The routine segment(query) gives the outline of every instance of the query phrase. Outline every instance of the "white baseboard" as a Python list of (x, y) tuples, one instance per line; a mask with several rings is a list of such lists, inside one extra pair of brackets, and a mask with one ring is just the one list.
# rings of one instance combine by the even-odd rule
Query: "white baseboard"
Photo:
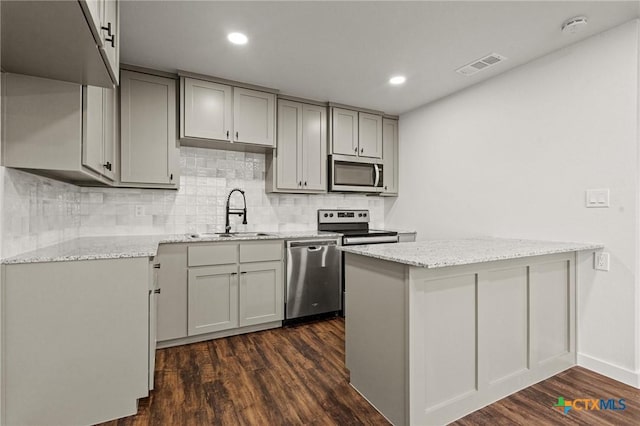
[(636, 388), (640, 388), (640, 372), (630, 370), (587, 355), (577, 353), (577, 362), (579, 366), (583, 367), (608, 377)]

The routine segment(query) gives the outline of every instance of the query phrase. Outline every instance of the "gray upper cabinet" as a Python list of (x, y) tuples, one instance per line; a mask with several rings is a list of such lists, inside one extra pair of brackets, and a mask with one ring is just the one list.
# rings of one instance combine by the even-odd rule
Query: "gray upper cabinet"
[(269, 147), (275, 146), (275, 94), (235, 87), (233, 90), (234, 96), (234, 102), (233, 106), (234, 114), (234, 141), (244, 143), (262, 145)]
[(115, 116), (113, 105), (114, 90), (80, 85), (72, 83), (16, 74), (5, 73), (2, 77), (3, 89), (3, 166), (22, 169), (72, 183), (91, 185), (101, 184), (112, 185), (114, 165), (113, 155)]
[(100, 35), (99, 40), (100, 51), (110, 74), (115, 84), (119, 84), (119, 44), (120, 40), (119, 27), (119, 2), (116, 0), (102, 0), (101, 24), (99, 28)]
[(332, 108), (332, 125), (333, 133), (332, 137), (333, 143), (333, 154), (350, 155), (358, 155), (358, 112), (339, 108)]
[(188, 145), (192, 140), (199, 140), (198, 146), (207, 146), (218, 148), (235, 149), (230, 145), (219, 145), (214, 142), (238, 143), (248, 147), (253, 146), (265, 148), (271, 148), (275, 146), (275, 95), (271, 93), (231, 86), (210, 81), (187, 77), (181, 77), (181, 90), (180, 113), (181, 118), (180, 137), (186, 140)]
[(384, 192), (380, 195), (394, 196), (398, 196), (398, 155), (399, 151), (398, 144), (398, 120), (383, 118), (382, 121), (383, 147)]
[(379, 159), (382, 159), (382, 116), (379, 115), (335, 107), (332, 107), (332, 121), (331, 125), (332, 133), (332, 154), (347, 155)]
[(327, 192), (327, 136), (326, 107), (280, 99), (278, 103), (278, 126), (277, 147), (275, 152), (268, 155), (267, 190), (271, 192), (298, 192), (302, 193)]
[(167, 188), (175, 189), (179, 186), (179, 149), (177, 145), (176, 122), (176, 81), (169, 78), (122, 70), (120, 87), (121, 139), (121, 182), (123, 186)]
[[(111, 88), (118, 83), (119, 40), (118, 29), (118, 0), (82, 0), (80, 1), (2, 1), (1, 6), (1, 62), (4, 71), (29, 75), (87, 85)], [(111, 22), (111, 33), (115, 38), (107, 44), (103, 32), (102, 27), (107, 27)]]
[(305, 190), (325, 192), (327, 188), (327, 138), (326, 107), (304, 104), (302, 106), (302, 168), (303, 186)]
[(112, 180), (115, 178), (115, 134), (116, 122), (115, 99), (115, 90), (90, 86), (86, 86), (83, 91), (83, 139), (82, 164), (88, 168)]
[(190, 78), (182, 78), (181, 82), (182, 92), (182, 115), (181, 137), (208, 139), (231, 141), (231, 134), (233, 127), (232, 92), (231, 86)]
[(381, 158), (383, 153), (382, 150), (383, 141), (382, 132), (382, 116), (360, 112), (358, 113), (359, 133), (359, 148), (358, 155), (362, 157)]

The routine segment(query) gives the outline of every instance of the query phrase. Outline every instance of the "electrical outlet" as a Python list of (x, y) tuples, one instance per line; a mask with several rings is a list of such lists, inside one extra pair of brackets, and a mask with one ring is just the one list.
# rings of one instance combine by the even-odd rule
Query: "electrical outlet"
[(610, 257), (609, 253), (605, 252), (600, 252), (602, 253), (595, 253), (594, 265), (594, 269), (604, 271), (609, 271), (610, 267)]
[(142, 205), (136, 205), (135, 208), (135, 215), (136, 217), (140, 217), (144, 215), (144, 206)]

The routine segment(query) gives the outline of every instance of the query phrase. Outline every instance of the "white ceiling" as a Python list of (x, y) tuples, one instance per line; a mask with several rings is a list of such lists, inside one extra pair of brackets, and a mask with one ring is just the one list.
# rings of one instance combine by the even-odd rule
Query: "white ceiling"
[[(121, 62), (167, 71), (185, 70), (274, 88), (291, 95), (324, 101), (330, 101), (395, 113), (402, 113), (486, 79), (554, 50), (638, 17), (640, 8), (638, 1), (465, 1), (380, 2), (376, 1), (339, 2), (327, 1), (308, 2), (180, 1), (141, 1), (127, 0), (121, 5)], [(454, 70), (493, 51), (507, 57), (508, 61), (469, 77), (461, 76)], [(583, 32), (570, 36), (560, 33), (560, 27), (565, 20), (578, 15), (585, 15), (590, 22)], [(245, 32), (250, 40), (246, 46), (233, 46), (226, 39), (226, 34), (233, 31)], [(391, 87), (388, 83), (389, 76), (405, 74), (408, 80), (402, 87)]]

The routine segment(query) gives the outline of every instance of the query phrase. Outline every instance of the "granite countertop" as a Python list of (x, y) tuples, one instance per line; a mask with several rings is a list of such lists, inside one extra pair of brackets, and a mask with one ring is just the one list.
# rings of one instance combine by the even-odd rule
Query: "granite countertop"
[(534, 256), (585, 250), (602, 249), (604, 245), (596, 243), (565, 242), (494, 238), (478, 238), (443, 240), (432, 240), (393, 244), (383, 244), (339, 247), (342, 251), (379, 259), (420, 267), (431, 268), (436, 268)]
[(270, 232), (266, 235), (262, 236), (238, 235), (233, 237), (223, 237), (213, 234), (189, 234), (155, 235), (113, 236), (89, 237), (83, 237), (24, 253), (1, 260), (1, 264), (12, 264), (67, 261), (148, 257), (156, 256), (159, 244), (168, 243), (212, 242), (231, 241), (277, 240), (298, 239), (325, 237), (339, 238), (342, 234), (314, 231), (293, 231), (289, 232)]

